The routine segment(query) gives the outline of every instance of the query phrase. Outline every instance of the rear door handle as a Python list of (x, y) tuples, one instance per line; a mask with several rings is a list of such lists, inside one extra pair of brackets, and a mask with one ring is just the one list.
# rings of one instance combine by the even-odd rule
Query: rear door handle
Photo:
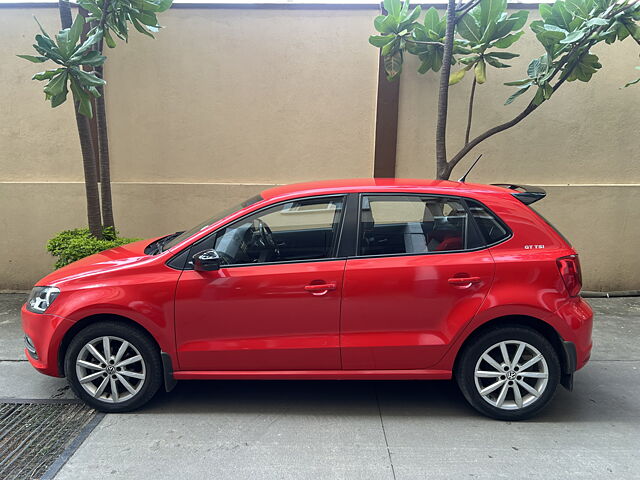
[(310, 292), (314, 295), (325, 295), (328, 291), (336, 289), (336, 283), (326, 283), (324, 284), (313, 284), (307, 285), (303, 288), (307, 291)]
[(476, 276), (470, 276), (468, 277), (453, 277), (448, 279), (448, 283), (452, 285), (460, 286), (467, 285), (476, 284), (481, 282), (481, 278)]

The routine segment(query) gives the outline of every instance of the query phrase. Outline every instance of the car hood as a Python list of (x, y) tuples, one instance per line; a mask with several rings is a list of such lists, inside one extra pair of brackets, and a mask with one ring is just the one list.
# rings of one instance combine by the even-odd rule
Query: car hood
[(53, 272), (41, 279), (36, 285), (47, 285), (52, 286), (74, 280), (76, 280), (95, 275), (99, 275), (129, 267), (134, 264), (138, 264), (143, 261), (155, 258), (145, 254), (144, 250), (147, 245), (161, 237), (143, 240), (124, 245), (89, 256), (72, 263)]

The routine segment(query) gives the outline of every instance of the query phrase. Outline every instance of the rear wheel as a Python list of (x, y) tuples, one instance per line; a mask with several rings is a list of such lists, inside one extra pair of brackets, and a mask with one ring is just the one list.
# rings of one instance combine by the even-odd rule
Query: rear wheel
[(534, 329), (518, 326), (504, 326), (487, 332), (478, 338), (461, 353), (456, 374), (456, 380), (467, 401), (478, 411), (492, 418), (503, 420), (520, 420), (529, 418), (537, 413), (549, 403), (553, 397), (560, 379), (561, 371), (557, 353), (549, 341)]
[(65, 371), (69, 382), (75, 394), (92, 407), (105, 412), (126, 412), (140, 407), (152, 398), (158, 390), (162, 382), (162, 366), (158, 348), (145, 332), (131, 326), (117, 322), (99, 322), (91, 325), (80, 331), (71, 341), (65, 357)]

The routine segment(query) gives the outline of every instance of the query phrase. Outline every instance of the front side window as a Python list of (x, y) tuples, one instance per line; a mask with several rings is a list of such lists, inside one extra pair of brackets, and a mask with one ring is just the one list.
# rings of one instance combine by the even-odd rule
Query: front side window
[(468, 213), (461, 201), (455, 199), (413, 195), (367, 195), (362, 197), (360, 218), (359, 255), (417, 254), (421, 253), (455, 251), (475, 248), (482, 245), (479, 235), (469, 222)]
[(296, 200), (280, 204), (244, 218), (220, 230), (213, 236), (200, 242), (191, 249), (192, 254), (208, 248), (215, 249), (225, 265), (231, 265), (299, 261), (332, 258), (343, 210), (344, 201), (342, 197), (328, 197), (312, 199)]

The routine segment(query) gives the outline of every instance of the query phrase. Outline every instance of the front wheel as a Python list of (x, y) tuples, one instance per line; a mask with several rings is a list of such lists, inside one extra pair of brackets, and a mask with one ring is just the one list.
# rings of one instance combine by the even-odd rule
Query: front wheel
[(536, 414), (550, 402), (554, 395), (560, 379), (561, 371), (557, 353), (549, 341), (534, 329), (518, 326), (505, 326), (491, 330), (479, 337), (461, 353), (456, 374), (456, 380), (467, 401), (478, 411), (490, 417), (501, 420), (523, 420)]
[(114, 413), (130, 411), (140, 407), (151, 399), (162, 384), (162, 366), (158, 348), (146, 333), (136, 328), (114, 321), (95, 323), (78, 332), (71, 342), (65, 356), (65, 372), (72, 389), (77, 396), (92, 407), (101, 411)]

